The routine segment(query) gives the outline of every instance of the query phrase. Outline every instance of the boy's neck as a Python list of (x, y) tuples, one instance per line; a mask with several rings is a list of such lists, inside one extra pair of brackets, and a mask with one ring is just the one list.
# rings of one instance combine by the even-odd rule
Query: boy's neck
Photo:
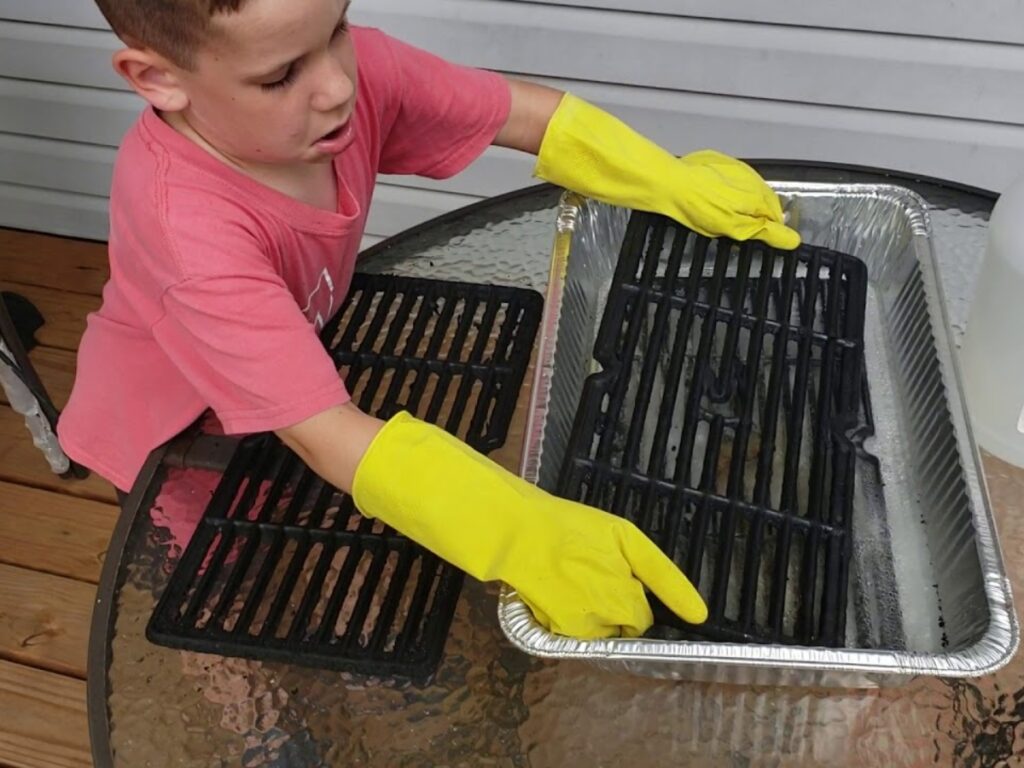
[(268, 187), (316, 208), (337, 212), (338, 208), (337, 181), (332, 161), (317, 164), (299, 163), (293, 165), (278, 165), (241, 163), (216, 148), (192, 127), (182, 113), (157, 111), (157, 115), (168, 125), (224, 164)]

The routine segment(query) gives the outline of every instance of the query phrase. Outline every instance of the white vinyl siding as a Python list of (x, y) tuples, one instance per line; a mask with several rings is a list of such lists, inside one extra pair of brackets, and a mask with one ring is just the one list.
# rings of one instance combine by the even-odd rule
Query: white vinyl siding
[[(449, 59), (555, 85), (599, 103), (678, 154), (709, 146), (743, 157), (805, 159), (886, 167), (1000, 190), (1024, 170), (1024, 0), (926, 2), (921, 0), (794, 0), (790, 2), (687, 0), (637, 0), (627, 5), (606, 0), (354, 0), (352, 21), (377, 27)], [(115, 148), (142, 105), (111, 70), (109, 59), (118, 42), (89, 0), (0, 0), (0, 225), (104, 239), (106, 235), (106, 198)], [(494, 148), (464, 174), (442, 183), (411, 177), (383, 178), (369, 218), (367, 244), (473, 200), (530, 184), (530, 158)]]

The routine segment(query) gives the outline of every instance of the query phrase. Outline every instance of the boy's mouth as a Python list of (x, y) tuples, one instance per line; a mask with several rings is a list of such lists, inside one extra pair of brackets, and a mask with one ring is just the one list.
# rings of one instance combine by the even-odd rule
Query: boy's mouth
[(349, 121), (327, 133), (314, 142), (314, 146), (320, 151), (329, 154), (337, 154), (344, 150), (351, 143), (353, 136), (353, 125), (351, 120), (347, 120)]

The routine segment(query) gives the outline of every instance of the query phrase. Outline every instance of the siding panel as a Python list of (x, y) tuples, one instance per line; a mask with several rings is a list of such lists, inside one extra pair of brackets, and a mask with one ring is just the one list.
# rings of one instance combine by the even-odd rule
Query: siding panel
[(441, 55), (482, 67), (522, 73), (702, 93), (1009, 122), (1024, 122), (1024, 47), (898, 36), (661, 16), (538, 5), (526, 15), (520, 2), (467, 0), (376, 0), (353, 9), (356, 18)]
[(128, 87), (113, 70), (110, 63), (111, 53), (118, 47), (116, 38), (110, 31), (82, 29), (5, 21), (0, 20), (0, 73), (5, 77), (91, 87), (124, 89)]
[[(814, 105), (749, 100), (612, 85), (537, 78), (557, 87), (567, 88), (606, 107), (671, 150), (680, 154), (709, 145), (739, 156), (812, 159), (880, 166), (952, 179), (984, 187), (1003, 189), (1024, 167), (1024, 126)], [(137, 114), (142, 104), (131, 94), (0, 80), (0, 101), (12, 108), (0, 110), (0, 131), (21, 134), (17, 137), (0, 137), (0, 167), (17, 180), (24, 171), (13, 167), (11, 144), (31, 152), (25, 163), (46, 162), (45, 153), (53, 151), (48, 167), (32, 172), (60, 181), (60, 159), (81, 153), (87, 177), (67, 180), (65, 189), (102, 193), (97, 185), (110, 176), (97, 165), (113, 155), (60, 140), (114, 147)], [(508, 150), (491, 149), (484, 158), (455, 179), (440, 183), (418, 178), (382, 178), (382, 182), (485, 197), (530, 183), (531, 158)], [(40, 144), (25, 137), (39, 137), (57, 142)]]
[[(787, 25), (856, 30), (995, 42), (1024, 43), (1024, 0), (941, 0), (857, 0), (789, 0), (785, 2), (767, 2), (763, 0), (632, 0), (627, 8), (635, 12)], [(105, 20), (91, 0), (0, 0), (0, 18), (38, 23), (106, 29)], [(546, 5), (622, 10), (625, 4), (617, 0), (547, 0)], [(523, 13), (530, 13), (540, 4), (534, 0), (509, 0), (524, 5)], [(488, 4), (494, 0), (474, 0)]]
[(92, 0), (0, 0), (0, 19), (6, 19), (44, 24), (106, 29), (107, 25), (100, 11)]
[[(790, 0), (786, 2), (766, 2), (762, 0), (735, 0), (729, 3), (718, 0), (633, 0), (628, 5), (629, 11), (800, 26), (856, 30), (995, 42), (1024, 43), (1024, 0), (945, 0), (941, 2), (918, 0)], [(621, 10), (625, 5), (617, 0), (548, 0), (548, 4)], [(514, 0), (530, 6), (536, 4), (531, 0)]]
[[(818, 29), (546, 6), (524, 15), (522, 3), (505, 0), (419, 0), (411, 11), (408, 0), (376, 0), (352, 11), (356, 21), (383, 28), (412, 43), (466, 64), (510, 72), (691, 92), (1017, 123), (1024, 122), (1024, 46), (1019, 46)], [(108, 63), (117, 43), (112, 33), (0, 21), (0, 76), (101, 88), (125, 88)]]

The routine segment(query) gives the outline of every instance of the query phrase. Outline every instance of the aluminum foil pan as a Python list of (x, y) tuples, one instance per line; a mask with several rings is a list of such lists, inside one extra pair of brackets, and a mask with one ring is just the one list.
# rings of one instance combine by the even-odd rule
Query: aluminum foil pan
[[(851, 565), (846, 641), (840, 649), (645, 638), (584, 641), (553, 635), (540, 626), (512, 589), (504, 590), (499, 605), (499, 623), (510, 641), (524, 652), (542, 657), (584, 659), (604, 667), (664, 678), (746, 683), (868, 687), (898, 684), (915, 675), (959, 677), (989, 674), (1009, 662), (1018, 645), (1019, 630), (973, 438), (970, 433), (930, 239), (930, 225), (924, 201), (912, 191), (894, 185), (843, 185), (777, 183), (787, 216), (806, 242), (859, 256), (868, 266), (869, 283), (865, 338), (868, 383), (876, 430), (858, 464), (854, 516), (854, 559)], [(596, 369), (591, 352), (630, 212), (566, 193), (559, 208), (547, 300), (521, 469), (525, 479), (553, 491), (585, 378)]]

